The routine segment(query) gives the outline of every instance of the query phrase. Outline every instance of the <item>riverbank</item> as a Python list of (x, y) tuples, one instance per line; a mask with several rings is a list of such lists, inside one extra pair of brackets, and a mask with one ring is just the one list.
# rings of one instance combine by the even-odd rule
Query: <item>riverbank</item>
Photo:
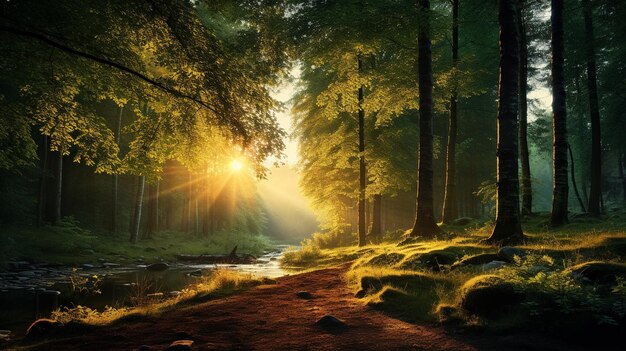
[[(183, 339), (193, 341), (193, 349), (212, 350), (503, 350), (579, 350), (579, 348), (560, 344), (540, 336), (518, 335), (479, 335), (442, 327), (434, 324), (412, 324), (371, 308), (354, 297), (354, 291), (346, 284), (345, 276), (350, 264), (278, 278), (273, 284), (264, 284), (235, 295), (169, 311), (159, 316), (153, 316), (83, 331), (79, 334), (61, 333), (47, 340), (23, 341), (11, 347), (28, 347), (35, 350), (45, 349), (66, 350), (93, 349), (104, 350), (133, 350), (141, 347), (145, 350), (162, 350), (173, 342)], [(328, 323), (330, 316), (337, 318), (337, 323)]]

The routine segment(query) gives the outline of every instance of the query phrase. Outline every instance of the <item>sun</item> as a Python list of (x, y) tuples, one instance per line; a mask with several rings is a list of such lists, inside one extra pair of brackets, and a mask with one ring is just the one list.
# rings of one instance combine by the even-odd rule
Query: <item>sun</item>
[(236, 159), (234, 160), (232, 160), (230, 164), (230, 169), (235, 172), (236, 172), (240, 171), (243, 167), (244, 166), (242, 162), (240, 160)]

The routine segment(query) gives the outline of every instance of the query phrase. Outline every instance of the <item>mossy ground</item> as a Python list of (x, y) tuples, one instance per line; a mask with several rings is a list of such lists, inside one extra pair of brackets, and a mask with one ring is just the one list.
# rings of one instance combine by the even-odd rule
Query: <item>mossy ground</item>
[(11, 227), (4, 227), (0, 229), (0, 270), (6, 269), (6, 262), (13, 259), (22, 260), (32, 260), (38, 262), (66, 264), (71, 265), (96, 262), (100, 259), (116, 263), (134, 262), (140, 258), (148, 262), (164, 259), (171, 262), (176, 254), (222, 254), (230, 252), (234, 246), (238, 244), (238, 252), (257, 254), (270, 247), (270, 242), (266, 237), (244, 233), (234, 233), (218, 232), (207, 237), (185, 233), (169, 231), (160, 232), (147, 239), (140, 240), (137, 244), (131, 244), (125, 232), (113, 237), (110, 233), (94, 233), (83, 229), (76, 223), (70, 220), (61, 222), (58, 226), (32, 227), (17, 226)]
[[(465, 226), (448, 226), (443, 228), (450, 236), (445, 239), (424, 242), (393, 240), (364, 247), (349, 246), (332, 249), (323, 249), (307, 243), (298, 251), (293, 251), (284, 257), (283, 266), (317, 268), (352, 261), (352, 266), (346, 277), (356, 295), (366, 304), (408, 321), (435, 322), (453, 322), (468, 327), (486, 328), (493, 331), (522, 330), (537, 328), (549, 331), (561, 324), (572, 330), (583, 330), (591, 325), (621, 330), (626, 320), (626, 289), (623, 280), (608, 289), (574, 278), (570, 269), (578, 264), (591, 261), (626, 263), (626, 212), (614, 212), (602, 219), (573, 217), (570, 223), (560, 228), (549, 228), (547, 214), (535, 215), (525, 220), (524, 227), (527, 241), (518, 247), (526, 252), (529, 257), (501, 267), (488, 270), (481, 264), (458, 266), (459, 261), (480, 254), (495, 254), (499, 249), (480, 242), (490, 234), (491, 224), (475, 221)], [(503, 314), (471, 313), (463, 308), (463, 299), (473, 287), (470, 282), (485, 274), (494, 275), (513, 289), (525, 299), (510, 306), (502, 306)], [(578, 329), (567, 323), (559, 323), (558, 319), (582, 321)]]

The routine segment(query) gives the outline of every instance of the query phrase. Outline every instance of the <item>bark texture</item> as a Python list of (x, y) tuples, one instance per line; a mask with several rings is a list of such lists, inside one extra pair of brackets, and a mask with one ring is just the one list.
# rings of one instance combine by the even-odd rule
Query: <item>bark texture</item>
[(138, 180), (135, 199), (135, 209), (133, 218), (133, 222), (131, 227), (130, 240), (131, 243), (136, 243), (139, 238), (139, 233), (142, 213), (145, 182), (145, 176), (138, 176)]
[[(364, 129), (365, 117), (365, 113), (362, 107), (363, 99), (363, 86), (359, 86), (358, 93), (359, 108), (358, 112), (359, 144), (359, 189), (358, 212), (358, 245), (362, 246), (366, 245), (366, 199), (366, 174), (365, 149), (365, 133)], [(362, 70), (362, 60), (360, 56), (358, 58), (358, 69), (360, 73)]]
[(61, 220), (62, 216), (62, 195), (63, 173), (63, 156), (62, 151), (59, 151), (57, 159), (56, 176), (55, 178), (56, 182), (55, 195), (54, 204), (54, 208), (52, 222), (55, 224)]
[(420, 16), (420, 22), (418, 38), (419, 102), (419, 118), (420, 132), (418, 162), (418, 177), (416, 207), (416, 216), (414, 225), (409, 235), (413, 237), (433, 238), (441, 231), (437, 225), (434, 217), (433, 194), (433, 104), (432, 91), (433, 87), (432, 64), (432, 52), (430, 36), (430, 0), (418, 0), (418, 8)]
[(382, 235), (382, 223), (381, 219), (382, 205), (382, 195), (378, 194), (374, 194), (372, 201), (372, 224), (369, 236), (376, 238), (380, 238)]
[[(456, 182), (456, 154), (457, 132), (458, 108), (458, 98), (457, 89), (455, 85), (450, 100), (450, 106), (448, 126), (448, 136), (446, 156), (446, 173), (445, 190), (442, 214), (442, 223), (450, 223), (458, 217), (458, 212)], [(452, 5), (452, 62), (453, 68), (457, 67), (458, 60), (459, 40), (459, 27), (458, 22), (459, 4), (459, 0), (453, 0)]]
[(576, 179), (575, 168), (573, 152), (571, 147), (568, 143), (568, 147), (571, 165), (570, 169), (571, 171), (571, 179), (573, 188), (581, 209), (581, 212), (586, 212), (586, 209), (577, 186)]
[(599, 107), (597, 85), (597, 78), (594, 40), (592, 6), (590, 0), (583, 0), (583, 11), (585, 27), (587, 68), (587, 85), (589, 97), (590, 116), (591, 124), (591, 145), (590, 180), (590, 186), (588, 210), (591, 214), (598, 216), (601, 214), (601, 183), (602, 177), (601, 132)]
[(552, 104), (553, 114), (553, 191), (551, 217), (550, 222), (552, 226), (559, 226), (568, 222), (568, 154), (566, 96), (565, 89), (564, 66), (564, 42), (563, 13), (564, 9), (563, 0), (551, 0), (551, 16), (552, 38), (551, 42), (552, 50), (552, 62), (551, 66), (552, 74), (552, 84), (553, 100)]
[(523, 241), (523, 234), (520, 221), (519, 195), (518, 156), (518, 124), (517, 117), (518, 113), (519, 65), (519, 38), (517, 20), (517, 0), (499, 0), (499, 20), (500, 32), (499, 36), (500, 50), (500, 70), (498, 99), (497, 134), (497, 178), (496, 223), (492, 234), (486, 241), (492, 244), (513, 244)]
[(519, 0), (520, 7), (518, 13), (518, 21), (520, 37), (519, 96), (519, 141), (520, 155), (521, 177), (522, 205), (522, 215), (528, 215), (532, 214), (532, 187), (531, 178), (530, 161), (527, 132), (528, 128), (527, 121), (528, 110), (527, 105), (528, 55), (526, 26), (523, 14), (525, 0)]
[[(111, 219), (111, 230), (113, 234), (117, 234), (118, 230), (118, 209), (119, 177), (116, 171), (113, 175), (112, 200)], [(116, 123), (115, 136), (116, 143), (119, 147), (120, 143), (121, 133), (121, 126), (123, 111), (123, 107), (120, 107), (118, 118)]]

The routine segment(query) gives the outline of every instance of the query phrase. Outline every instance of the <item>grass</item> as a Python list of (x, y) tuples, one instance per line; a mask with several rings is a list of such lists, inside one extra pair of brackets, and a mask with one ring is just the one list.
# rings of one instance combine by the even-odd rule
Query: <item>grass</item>
[(6, 262), (12, 259), (25, 260), (73, 265), (87, 263), (94, 263), (101, 259), (111, 262), (118, 263), (131, 262), (141, 258), (148, 262), (160, 259), (173, 260), (176, 254), (222, 254), (230, 252), (234, 246), (238, 245), (238, 252), (257, 254), (268, 248), (270, 244), (269, 240), (263, 236), (240, 233), (217, 232), (208, 237), (200, 237), (185, 233), (166, 231), (154, 234), (151, 238), (142, 240), (135, 244), (131, 244), (126, 236), (113, 236), (107, 233), (101, 233), (95, 234), (82, 228), (69, 218), (55, 226), (35, 227), (3, 227), (0, 231), (0, 270), (6, 269)]
[[(217, 269), (203, 276), (196, 282), (183, 289), (181, 294), (175, 297), (167, 298), (156, 301), (147, 302), (142, 299), (143, 302), (134, 307), (120, 308), (107, 307), (104, 311), (99, 311), (83, 306), (78, 306), (71, 308), (66, 308), (53, 312), (51, 318), (64, 324), (73, 322), (93, 326), (103, 326), (125, 321), (129, 319), (137, 320), (152, 316), (157, 316), (163, 313), (174, 309), (207, 301), (217, 298), (231, 295), (257, 285), (273, 282), (267, 279), (254, 279), (251, 274), (243, 274), (229, 269)], [(139, 294), (144, 289), (138, 289)]]
[[(468, 328), (482, 328), (497, 332), (517, 330), (539, 329), (576, 336), (585, 330), (623, 330), (626, 325), (626, 282), (618, 278), (613, 286), (606, 287), (582, 282), (572, 274), (572, 269), (585, 262), (599, 261), (620, 264), (626, 263), (626, 212), (614, 212), (602, 220), (574, 216), (569, 224), (559, 228), (552, 228), (547, 225), (547, 214), (531, 216), (523, 225), (527, 239), (525, 245), (517, 246), (526, 252), (527, 256), (503, 267), (485, 271), (482, 265), (457, 266), (460, 260), (484, 253), (495, 254), (498, 249), (481, 243), (490, 233), (493, 224), (474, 221), (467, 226), (447, 226), (443, 229), (452, 236), (447, 240), (413, 241), (400, 245), (398, 235), (389, 235), (394, 239), (363, 247), (345, 246), (332, 249), (316, 246), (322, 239), (305, 241), (300, 250), (291, 250), (283, 259), (283, 267), (319, 268), (352, 261), (347, 279), (354, 293), (363, 303), (407, 321), (456, 323)], [(522, 296), (516, 304), (508, 304), (518, 296)], [(496, 303), (502, 308), (489, 308)], [(473, 313), (466, 310), (472, 305)], [(487, 278), (489, 274), (497, 278)]]

